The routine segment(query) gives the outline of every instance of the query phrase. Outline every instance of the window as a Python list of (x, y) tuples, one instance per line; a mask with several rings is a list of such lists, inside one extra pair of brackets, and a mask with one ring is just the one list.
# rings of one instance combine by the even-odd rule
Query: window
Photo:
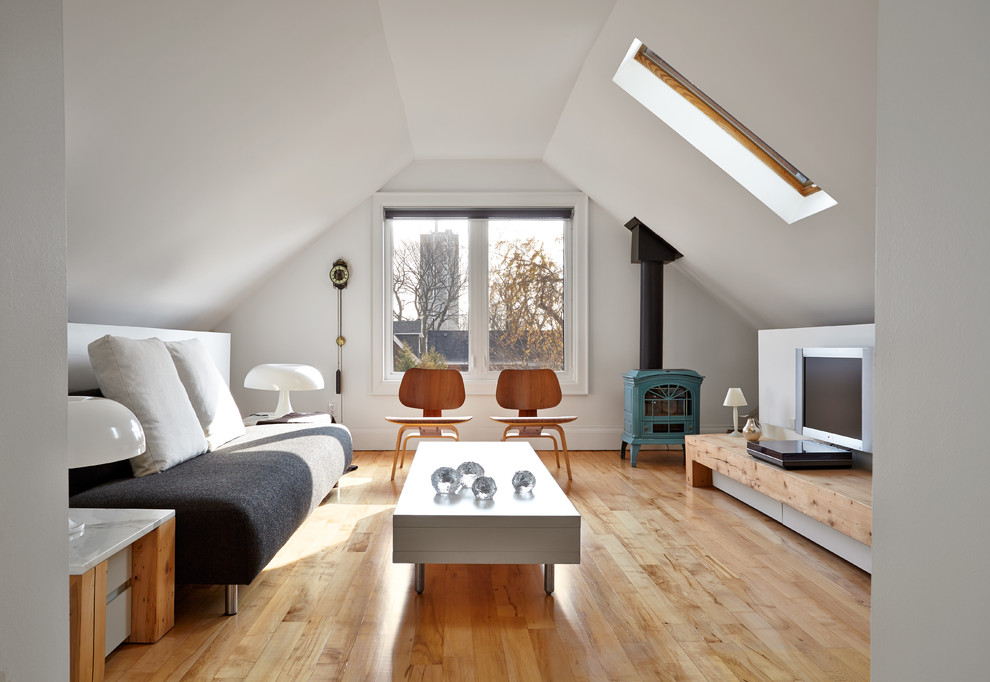
[(406, 368), (417, 366), (450, 367), (463, 372), (469, 393), (492, 393), (499, 371), (508, 368), (549, 367), (557, 372), (566, 393), (586, 393), (586, 196), (575, 193), (456, 195), (378, 194), (373, 203), (377, 253), (381, 253), (381, 272), (376, 275), (375, 341), (379, 351), (373, 370), (376, 392), (393, 392)]

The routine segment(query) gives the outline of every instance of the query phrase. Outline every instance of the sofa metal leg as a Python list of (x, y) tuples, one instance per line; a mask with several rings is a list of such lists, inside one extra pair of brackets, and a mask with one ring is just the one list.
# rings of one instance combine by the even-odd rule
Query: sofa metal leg
[(236, 615), (238, 611), (238, 585), (234, 584), (229, 584), (225, 586), (225, 615)]

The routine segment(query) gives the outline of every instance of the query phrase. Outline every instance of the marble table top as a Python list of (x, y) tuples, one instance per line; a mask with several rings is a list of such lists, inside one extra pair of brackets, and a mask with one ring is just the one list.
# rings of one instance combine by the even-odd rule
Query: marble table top
[(69, 536), (69, 575), (81, 575), (126, 547), (175, 516), (174, 510), (152, 509), (123, 509), (69, 508), (69, 517), (75, 521), (84, 523), (85, 527), (81, 534)]

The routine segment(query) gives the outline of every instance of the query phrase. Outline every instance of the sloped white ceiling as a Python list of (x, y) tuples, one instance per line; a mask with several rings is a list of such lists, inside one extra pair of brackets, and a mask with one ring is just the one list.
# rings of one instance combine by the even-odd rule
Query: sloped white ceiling
[(616, 0), (501, 0), (493, 2), (438, 0), (380, 0), (385, 34), (393, 60), (415, 154), (423, 159), (541, 159), (585, 59)]
[[(209, 328), (233, 309), (242, 296), (415, 159), (540, 159), (622, 221), (637, 215), (686, 255), (676, 266), (762, 327), (872, 321), (873, 278), (876, 3), (847, 0), (832, 3), (624, 0), (510, 0), (495, 3), (458, 0), (264, 1), (91, 2), (65, 4), (65, 39), (69, 314), (72, 321)], [(789, 227), (615, 85), (610, 79), (633, 37), (639, 37), (833, 195), (840, 205)]]
[(247, 1), (231, 0), (150, 2), (96, 1), (65, 3), (65, 46), (69, 316), (73, 321), (207, 327), (223, 317), (243, 292), (312, 240), (411, 161), (413, 155), (376, 2)]

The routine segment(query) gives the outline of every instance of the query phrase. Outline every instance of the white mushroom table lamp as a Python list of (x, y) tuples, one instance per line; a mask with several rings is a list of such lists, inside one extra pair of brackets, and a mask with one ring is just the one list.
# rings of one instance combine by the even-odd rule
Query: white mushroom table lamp
[(324, 380), (322, 374), (313, 366), (298, 364), (285, 364), (276, 363), (258, 365), (251, 369), (246, 376), (244, 382), (244, 388), (279, 391), (278, 403), (271, 415), (275, 419), (293, 412), (290, 400), (290, 390), (316, 390), (324, 388)]
[(729, 435), (733, 437), (742, 437), (742, 433), (738, 429), (738, 408), (748, 405), (740, 388), (729, 388), (723, 405), (729, 407), (733, 407), (733, 430)]
[[(145, 451), (146, 447), (144, 431), (136, 416), (123, 404), (104, 398), (76, 396), (68, 396), (67, 415), (68, 455), (68, 468), (78, 468), (110, 463), (137, 456)], [(72, 521), (70, 509), (69, 534), (73, 536), (83, 532), (85, 524)]]

